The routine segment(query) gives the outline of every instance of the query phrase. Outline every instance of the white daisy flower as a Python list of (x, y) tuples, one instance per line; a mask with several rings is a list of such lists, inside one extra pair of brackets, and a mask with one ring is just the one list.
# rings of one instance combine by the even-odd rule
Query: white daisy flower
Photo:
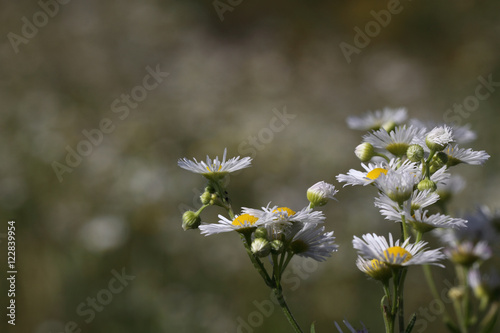
[(411, 224), (414, 229), (418, 231), (423, 233), (427, 232), (436, 228), (448, 228), (457, 229), (466, 228), (467, 224), (467, 220), (459, 218), (454, 218), (450, 216), (441, 214), (439, 213), (427, 216), (427, 211), (423, 211), (419, 209), (414, 211), (411, 216), (407, 211), (405, 215), (407, 223)]
[(265, 221), (261, 220), (258, 218), (249, 214), (240, 214), (242, 215), (236, 216), (234, 220), (230, 220), (225, 217), (221, 215), (218, 215), (220, 219), (218, 223), (202, 224), (199, 227), (201, 234), (208, 236), (220, 233), (236, 231), (242, 233), (251, 232), (257, 228), (258, 226), (263, 225)]
[(492, 250), (487, 241), (480, 241), (476, 243), (469, 241), (463, 241), (454, 245), (455, 246), (447, 247), (444, 251), (445, 255), (452, 261), (459, 264), (467, 267), (471, 267), (475, 263), (479, 261), (483, 261), (487, 260), (492, 257)]
[(413, 193), (413, 189), (419, 180), (414, 173), (406, 171), (396, 170), (390, 170), (385, 174), (379, 176), (376, 180), (375, 185), (392, 200), (401, 204), (402, 203), (410, 198)]
[(423, 241), (413, 244), (409, 244), (409, 239), (406, 239), (404, 243), (400, 245), (400, 240), (393, 241), (392, 234), (389, 234), (389, 242), (382, 236), (378, 236), (375, 234), (366, 234), (362, 236), (363, 240), (355, 236), (353, 242), (353, 247), (357, 250), (360, 255), (366, 259), (375, 259), (392, 267), (398, 267), (414, 265), (429, 264), (445, 267), (437, 262), (445, 257), (439, 249), (429, 250), (423, 248), (428, 244)]
[(467, 214), (463, 217), (468, 221), (467, 225), (467, 229), (460, 229), (456, 230), (442, 229), (435, 230), (434, 233), (444, 244), (453, 247), (462, 242), (467, 241), (474, 243), (476, 243), (484, 240), (491, 244), (497, 244), (499, 241), (499, 235), (493, 223), (500, 218), (500, 212), (491, 212), (489, 208), (485, 206), (481, 206), (473, 213)]
[(403, 171), (410, 171), (416, 170), (416, 164), (409, 161), (405, 161), (401, 166), (398, 166), (399, 161), (396, 159), (391, 159), (388, 164), (386, 161), (374, 163), (370, 163), (367, 165), (363, 163), (361, 165), (365, 170), (365, 172), (359, 171), (351, 168), (347, 174), (340, 174), (336, 176), (337, 181), (346, 183), (344, 187), (348, 185), (361, 185), (365, 186), (374, 183), (379, 176), (383, 174), (387, 174), (388, 170), (392, 169), (393, 170), (397, 169)]
[(460, 148), (456, 145), (447, 147), (444, 151), (448, 156), (448, 161), (447, 166), (454, 166), (460, 163), (463, 163), (471, 165), (483, 165), (490, 156), (484, 151), (474, 151), (471, 149)]
[(267, 207), (262, 207), (262, 210), (257, 209), (243, 208), (243, 212), (258, 218), (267, 229), (271, 239), (280, 239), (283, 234), (286, 239), (290, 239), (301, 229), (303, 224), (316, 224), (323, 223), (326, 217), (324, 215), (322, 211), (315, 211), (307, 207), (297, 212), (287, 207), (280, 207), (276, 206), (270, 207), (269, 203)]
[(188, 160), (187, 158), (179, 159), (178, 165), (182, 168), (192, 172), (201, 174), (207, 178), (212, 179), (219, 179), (229, 173), (242, 169), (249, 167), (252, 159), (249, 157), (240, 158), (240, 156), (232, 158), (226, 161), (227, 148), (224, 151), (222, 162), (219, 160), (218, 155), (213, 161), (207, 156), (206, 162), (200, 161), (199, 163), (194, 157), (193, 160), (195, 161)]
[(420, 142), (425, 132), (424, 130), (412, 126), (408, 127), (404, 125), (395, 128), (394, 131), (388, 132), (384, 129), (372, 132), (363, 136), (363, 140), (371, 144), (376, 148), (384, 149), (396, 156), (400, 157), (405, 155), (408, 148), (411, 144)]
[(439, 200), (439, 195), (438, 195), (430, 190), (423, 191), (415, 190), (411, 196), (409, 200), (404, 203), (402, 208), (385, 194), (380, 192), (379, 196), (375, 199), (375, 206), (379, 208), (381, 213), (386, 219), (391, 220), (397, 222), (401, 222), (402, 220), (401, 216), (405, 214), (412, 215), (411, 212), (421, 208), (424, 208), (433, 204)]
[(393, 126), (401, 124), (407, 119), (407, 110), (404, 108), (393, 109), (385, 108), (383, 110), (369, 111), (360, 117), (355, 116), (351, 116), (347, 118), (347, 122), (348, 126), (352, 129), (363, 130), (368, 130), (372, 129), (376, 130), (382, 127), (390, 130)]
[(293, 253), (303, 257), (308, 257), (321, 262), (331, 255), (331, 253), (337, 251), (338, 247), (334, 242), (333, 232), (324, 232), (325, 226), (318, 227), (316, 224), (304, 224), (301, 230), (297, 232), (290, 243), (290, 248), (292, 249)]
[(429, 132), (426, 136), (425, 142), (428, 148), (435, 151), (439, 151), (443, 150), (446, 146), (454, 140), (452, 130), (451, 128), (445, 125), (445, 126), (436, 127)]
[[(476, 133), (470, 129), (470, 123), (463, 126), (459, 126), (453, 125), (451, 127), (453, 134), (454, 141), (459, 144), (469, 143), (475, 140), (477, 137)], [(432, 128), (445, 125), (446, 124), (433, 122), (432, 121), (424, 122), (420, 120), (416, 119), (410, 119), (407, 123), (416, 127), (425, 129), (427, 131)]]
[(323, 181), (319, 181), (307, 190), (307, 197), (312, 206), (312, 207), (321, 206), (325, 205), (329, 199), (337, 200), (333, 197), (339, 191), (334, 188), (336, 187), (332, 185)]

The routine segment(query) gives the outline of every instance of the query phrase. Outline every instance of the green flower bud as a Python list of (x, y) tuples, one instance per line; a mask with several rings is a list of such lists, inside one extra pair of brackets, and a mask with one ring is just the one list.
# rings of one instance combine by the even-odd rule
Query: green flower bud
[(200, 199), (203, 205), (209, 205), (212, 198), (212, 194), (207, 191), (205, 191), (200, 197)]
[(439, 152), (435, 154), (431, 162), (429, 172), (430, 170), (431, 174), (435, 172), (440, 169), (447, 164), (448, 160), (448, 156), (446, 153), (442, 152)]
[(187, 211), (183, 214), (182, 219), (182, 227), (184, 230), (193, 229), (197, 229), (201, 222), (201, 218), (197, 212), (190, 211)]
[(258, 227), (255, 231), (254, 236), (255, 234), (255, 238), (260, 238), (267, 239), (267, 229), (264, 227)]
[(270, 243), (271, 245), (271, 252), (274, 254), (279, 254), (283, 252), (284, 248), (284, 242), (281, 240), (276, 240), (278, 239), (274, 240)]
[(374, 156), (375, 152), (373, 145), (367, 142), (364, 142), (356, 147), (355, 150), (355, 154), (362, 162), (366, 162), (370, 161), (373, 156)]
[(307, 197), (311, 204), (311, 208), (325, 205), (329, 199), (334, 199), (334, 195), (338, 192), (333, 185), (330, 184), (323, 181), (320, 181), (309, 188), (306, 193)]
[(255, 238), (252, 243), (251, 246), (251, 252), (260, 257), (263, 257), (268, 256), (271, 250), (271, 246), (269, 242), (266, 239), (262, 238)]
[(413, 162), (418, 162), (422, 160), (424, 156), (424, 148), (417, 144), (413, 144), (408, 147), (406, 154), (409, 160)]
[(421, 191), (429, 190), (434, 191), (437, 189), (437, 185), (432, 180), (428, 179), (423, 179), (425, 180), (420, 181), (417, 186), (418, 190)]

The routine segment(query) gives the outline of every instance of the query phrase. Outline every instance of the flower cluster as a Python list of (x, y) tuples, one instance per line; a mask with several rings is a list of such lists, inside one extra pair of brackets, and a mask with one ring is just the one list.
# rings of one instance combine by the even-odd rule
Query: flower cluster
[[(375, 234), (364, 234), (362, 238), (354, 237), (353, 246), (358, 252), (357, 266), (363, 272), (374, 279), (382, 282), (385, 294), (384, 317), (387, 332), (393, 332), (393, 323), (397, 315), (400, 319), (400, 332), (409, 329), (404, 324), (403, 309), (397, 302), (398, 297), (402, 297), (402, 293), (407, 267), (411, 265), (434, 265), (443, 266), (438, 262), (447, 256), (461, 261), (484, 259), (488, 252), (480, 242), (472, 245), (464, 243), (444, 251), (426, 248), (427, 243), (422, 240), (424, 234), (434, 230), (452, 230), (444, 234), (448, 239), (467, 230), (467, 219), (449, 217), (444, 205), (465, 186), (463, 180), (457, 176), (450, 174), (450, 169), (458, 164), (481, 165), (490, 157), (486, 152), (463, 148), (459, 145), (469, 142), (475, 138), (475, 134), (467, 127), (452, 127), (442, 124), (431, 124), (413, 120), (406, 123), (407, 114), (405, 109), (386, 109), (382, 111), (370, 112), (361, 117), (349, 117), (347, 123), (353, 129), (370, 130), (363, 137), (363, 141), (355, 148), (354, 152), (361, 162), (362, 170), (350, 169), (347, 174), (338, 174), (337, 180), (351, 186), (359, 185), (375, 187), (378, 191), (374, 204), (386, 219), (400, 225), (401, 238), (396, 240), (389, 233), (389, 239)], [(391, 292), (389, 285), (391, 279), (395, 282)]]
[[(226, 160), (226, 149), (221, 162), (218, 157), (212, 160), (208, 156), (205, 162), (183, 158), (178, 161), (178, 165), (182, 168), (203, 175), (208, 181), (204, 192), (200, 198), (202, 206), (198, 211), (186, 211), (183, 215), (182, 229), (199, 229), (202, 234), (207, 236), (229, 232), (234, 232), (240, 235), (243, 244), (251, 261), (266, 284), (271, 288), (291, 325), (297, 332), (301, 331), (284, 300), (282, 293), (281, 279), (286, 268), (294, 255), (313, 259), (317, 261), (325, 261), (337, 248), (333, 231), (326, 232), (324, 224), (325, 218), (324, 213), (313, 209), (324, 205), (338, 193), (334, 186), (322, 181), (315, 184), (308, 189), (306, 194), (309, 204), (305, 207), (297, 211), (288, 207), (268, 205), (259, 209), (243, 207), (240, 214), (236, 215), (230, 203), (226, 186), (225, 178), (230, 173), (250, 166), (251, 158), (247, 157), (241, 158), (237, 157)], [(220, 214), (218, 222), (214, 223), (203, 222), (201, 216), (202, 211), (206, 208), (214, 205), (222, 207), (226, 211), (227, 216)], [(261, 259), (267, 257), (271, 265), (270, 270)]]

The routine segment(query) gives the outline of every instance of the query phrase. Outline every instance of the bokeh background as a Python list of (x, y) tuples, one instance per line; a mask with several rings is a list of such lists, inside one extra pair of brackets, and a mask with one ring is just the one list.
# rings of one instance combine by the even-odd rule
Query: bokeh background
[[(203, 178), (177, 167), (177, 159), (221, 155), (226, 146), (230, 155), (253, 155), (253, 167), (230, 177), (230, 195), (235, 207), (261, 207), (270, 202), (299, 209), (306, 205), (305, 189), (321, 179), (339, 186), (334, 176), (360, 166), (353, 152), (363, 133), (348, 129), (344, 118), (384, 107), (407, 107), (410, 117), (442, 123), (445, 111), (474, 93), (480, 76), (500, 82), (500, 4), (497, 0), (401, 1), (401, 11), (347, 61), (339, 45), (343, 42), (354, 45), (355, 29), (375, 20), (370, 12), (387, 9), (388, 2), (356, 1), (152, 1), (69, 1), (64, 4), (44, 0), (53, 16), (44, 15), (37, 1), (2, 1), (0, 61), (0, 194), (1, 332), (51, 333), (68, 331), (95, 332), (235, 332), (270, 294), (253, 268), (235, 234), (203, 237), (196, 231), (181, 230), (181, 212), (199, 207), (198, 197), (205, 184)], [(339, 192), (337, 201), (324, 206), (327, 228), (334, 231), (341, 249), (326, 262), (318, 265), (295, 258), (285, 294), (299, 321), (306, 329), (313, 320), (319, 332), (336, 332), (332, 322), (347, 319), (353, 324), (362, 321), (373, 332), (381, 332), (383, 325), (379, 309), (381, 287), (357, 271), (351, 237), (368, 232), (387, 233), (396, 229), (379, 215), (373, 204), (374, 189), (346, 187)], [(474, 209), (477, 203), (500, 209), (499, 145), (500, 86), (465, 120), (479, 136), (470, 147), (488, 152), (492, 157), (483, 167), (459, 166), (454, 170), (466, 178), (468, 186), (451, 204), (455, 216)], [(6, 234), (8, 220), (16, 220), (17, 250), (17, 326), (6, 325)], [(57, 178), (53, 162), (66, 165), (67, 152), (86, 139), (82, 131), (98, 128), (103, 119), (110, 119), (113, 126), (80, 162)], [(126, 114), (112, 107), (114, 101), (143, 83), (148, 67), (170, 73)], [(135, 277), (91, 318), (76, 311), (90, 309), (87, 298), (103, 297), (115, 270)], [(417, 267), (409, 275), (406, 304), (408, 314), (432, 301)], [(239, 332), (290, 332), (288, 324), (277, 307), (260, 325)], [(290, 116), (282, 131), (268, 133), (274, 117), (285, 110)], [(439, 319), (429, 320), (426, 332), (444, 332)], [(435, 269), (439, 289), (450, 271)], [(205, 221), (215, 221), (219, 211), (215, 208), (203, 216)], [(30, 30), (22, 27), (36, 19), (40, 27)], [(249, 137), (263, 137), (252, 147)]]

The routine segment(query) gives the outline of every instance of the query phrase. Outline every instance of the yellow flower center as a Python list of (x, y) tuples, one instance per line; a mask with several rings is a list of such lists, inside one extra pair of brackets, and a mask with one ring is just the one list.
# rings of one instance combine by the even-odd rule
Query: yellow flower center
[(405, 260), (404, 258), (403, 263), (405, 263), (412, 258), (412, 256), (408, 251), (403, 248), (398, 246), (394, 246), (389, 248), (384, 251), (384, 255), (386, 259), (389, 263), (392, 263), (391, 256), (395, 259), (398, 255), (403, 258), (406, 254)]
[(255, 217), (248, 214), (242, 214), (233, 220), (232, 225), (237, 226), (244, 226), (246, 222), (252, 225), (256, 222), (257, 222), (258, 218)]
[[(218, 170), (216, 172), (220, 171), (222, 167), (222, 166), (221, 164), (218, 168)], [(207, 165), (206, 169), (210, 172), (214, 172), (212, 171), (211, 171), (209, 167)], [(212, 168), (215, 168), (215, 164), (214, 165), (213, 163)]]
[(373, 271), (377, 271), (385, 267), (383, 265), (379, 260), (376, 259), (374, 259), (370, 261), (371, 270)]
[(273, 209), (273, 213), (280, 212), (285, 212), (290, 216), (295, 215), (293, 214), (297, 213), (289, 208), (285, 207), (280, 207), (278, 208), (274, 210)]
[(367, 173), (366, 177), (372, 180), (374, 180), (378, 178), (382, 173), (385, 174), (387, 174), (388, 170), (386, 169), (380, 168), (376, 168)]

